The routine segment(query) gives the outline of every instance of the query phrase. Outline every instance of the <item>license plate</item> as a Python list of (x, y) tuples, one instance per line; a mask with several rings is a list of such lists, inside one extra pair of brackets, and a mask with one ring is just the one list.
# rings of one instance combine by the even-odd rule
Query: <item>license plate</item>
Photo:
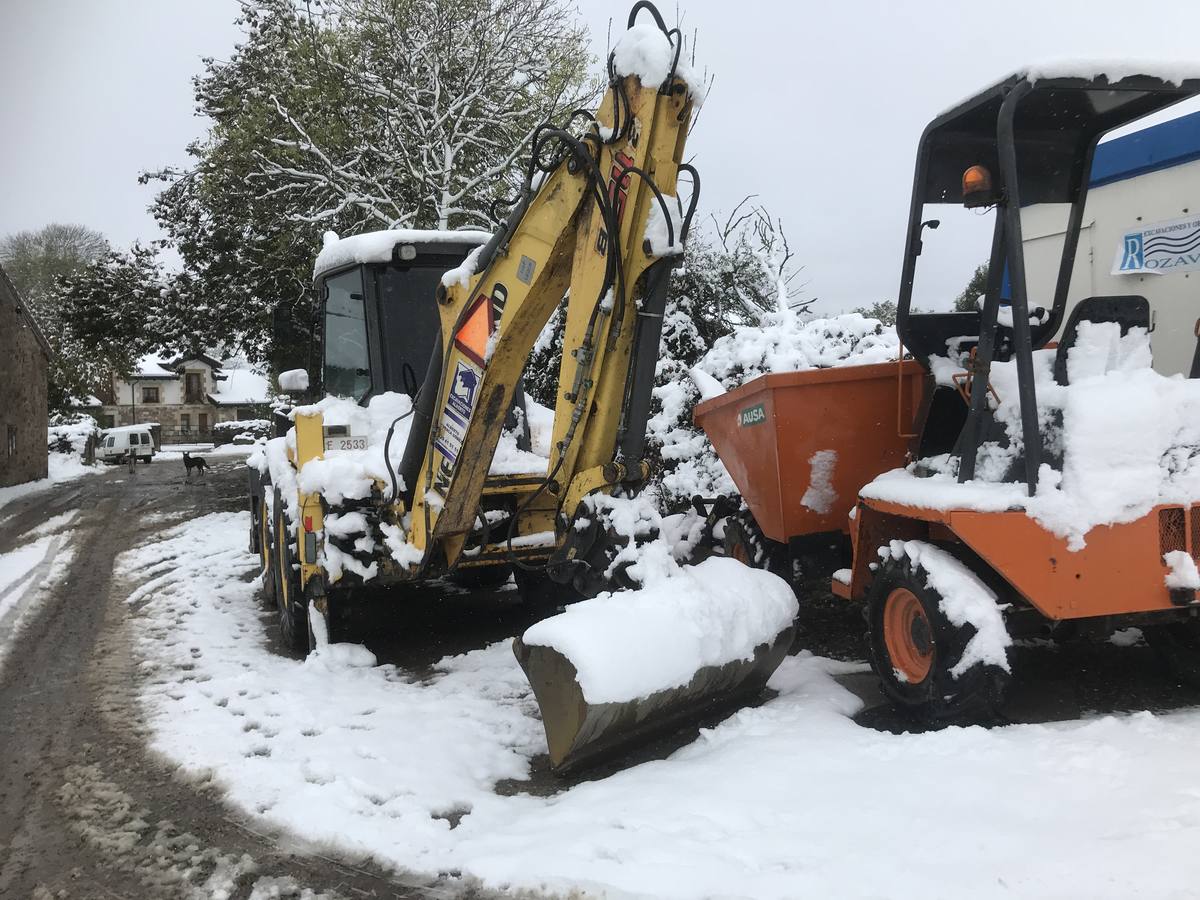
[(359, 451), (367, 449), (367, 439), (364, 437), (342, 436), (324, 437), (324, 450), (325, 454), (338, 453), (350, 451)]

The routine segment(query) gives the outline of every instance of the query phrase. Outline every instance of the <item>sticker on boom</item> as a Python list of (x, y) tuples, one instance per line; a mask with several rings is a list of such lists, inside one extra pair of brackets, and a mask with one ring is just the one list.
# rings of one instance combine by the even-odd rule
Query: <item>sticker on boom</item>
[(740, 426), (745, 427), (760, 424), (766, 420), (766, 416), (764, 407), (761, 403), (740, 411), (738, 421)]
[(447, 400), (441, 415), (435, 448), (453, 465), (458, 459), (475, 404), (482, 377), (482, 369), (468, 360), (458, 360)]

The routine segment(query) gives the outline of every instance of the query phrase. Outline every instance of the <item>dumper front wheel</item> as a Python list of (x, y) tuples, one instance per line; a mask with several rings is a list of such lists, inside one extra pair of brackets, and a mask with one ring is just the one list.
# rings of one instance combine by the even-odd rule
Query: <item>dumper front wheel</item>
[(281, 494), (276, 490), (273, 512), (274, 516), (273, 554), (275, 561), (274, 581), (282, 642), (289, 650), (300, 655), (307, 655), (310, 649), (310, 637), (307, 613), (307, 604), (301, 588), (299, 574), (295, 566), (290, 539), (291, 532), (283, 505)]
[(997, 666), (980, 663), (956, 675), (951, 673), (975, 632), (972, 625), (954, 625), (941, 609), (942, 596), (929, 586), (926, 570), (906, 559), (885, 561), (875, 577), (867, 598), (872, 666), (880, 679), (883, 692), (892, 702), (924, 720), (935, 722), (952, 720), (992, 718), (1002, 698), (1007, 674)]

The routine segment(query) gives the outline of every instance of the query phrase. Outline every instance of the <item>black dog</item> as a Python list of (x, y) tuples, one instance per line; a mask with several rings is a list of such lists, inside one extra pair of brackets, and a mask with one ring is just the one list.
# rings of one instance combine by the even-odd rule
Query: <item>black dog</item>
[(184, 450), (183, 457), (183, 461), (185, 465), (186, 473), (185, 477), (190, 477), (194, 467), (201, 475), (209, 468), (205, 460), (200, 457), (192, 458), (188, 452)]

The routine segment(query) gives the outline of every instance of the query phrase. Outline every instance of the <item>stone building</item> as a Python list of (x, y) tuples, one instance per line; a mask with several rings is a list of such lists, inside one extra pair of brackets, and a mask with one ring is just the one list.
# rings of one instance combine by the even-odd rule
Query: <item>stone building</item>
[(165, 443), (211, 441), (213, 426), (219, 423), (266, 417), (269, 400), (266, 377), (246, 367), (223, 362), (205, 354), (167, 359), (152, 355), (141, 358), (129, 379), (113, 378), (111, 394), (87, 409), (105, 428), (137, 424), (157, 424), (161, 426), (161, 440)]
[(48, 416), (47, 385), (50, 348), (28, 309), (4, 270), (0, 266), (0, 487), (48, 477)]

